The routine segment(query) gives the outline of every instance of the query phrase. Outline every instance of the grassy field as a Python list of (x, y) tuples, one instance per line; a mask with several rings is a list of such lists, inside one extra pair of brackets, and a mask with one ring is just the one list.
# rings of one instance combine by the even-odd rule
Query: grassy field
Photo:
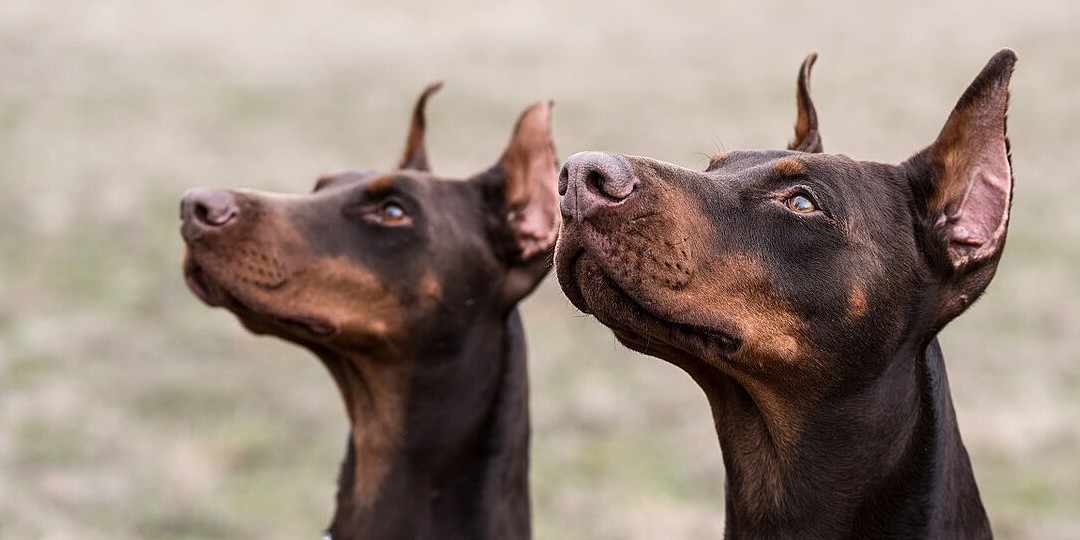
[[(0, 13), (0, 540), (77, 539), (315, 538), (328, 519), (346, 424), (335, 387), (314, 358), (290, 344), (246, 334), (227, 312), (205, 309), (185, 288), (179, 271), (178, 198), (184, 187), (203, 185), (304, 192), (325, 169), (390, 167), (399, 155), (409, 108), (423, 84), (439, 78), (448, 82), (429, 108), (429, 149), (436, 172), (464, 177), (495, 162), (518, 112), (531, 100), (555, 98), (554, 129), (560, 157), (589, 148), (644, 154), (700, 169), (717, 148), (782, 147), (791, 135), (795, 72), (807, 51), (820, 51), (813, 84), (827, 150), (880, 161), (898, 161), (932, 140), (964, 87), (998, 47), (1012, 46), (1022, 57), (1014, 78), (1010, 130), (1017, 186), (1009, 244), (995, 282), (982, 300), (942, 334), (958, 416), (997, 535), (1006, 539), (1080, 539), (1080, 151), (1080, 3), (1070, 0), (871, 3), (840, 0), (814, 2), (505, 1), (191, 0), (4, 0)], [(539, 539), (717, 539), (722, 533), (722, 464), (703, 395), (681, 371), (618, 346), (606, 329), (574, 311), (551, 278), (523, 307), (531, 344), (534, 510)]]

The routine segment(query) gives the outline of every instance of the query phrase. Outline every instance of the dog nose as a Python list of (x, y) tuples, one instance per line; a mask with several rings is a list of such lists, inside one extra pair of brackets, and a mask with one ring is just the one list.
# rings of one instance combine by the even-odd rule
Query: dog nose
[(183, 222), (182, 233), (186, 239), (192, 240), (206, 231), (222, 227), (239, 216), (239, 209), (234, 195), (228, 191), (200, 188), (193, 188), (185, 191), (181, 198), (180, 216)]
[(617, 154), (591, 151), (578, 153), (567, 159), (560, 174), (559, 185), (559, 193), (562, 197), (560, 206), (561, 213), (565, 219), (586, 219), (602, 208), (618, 204), (630, 197), (638, 184), (638, 180), (626, 158)]

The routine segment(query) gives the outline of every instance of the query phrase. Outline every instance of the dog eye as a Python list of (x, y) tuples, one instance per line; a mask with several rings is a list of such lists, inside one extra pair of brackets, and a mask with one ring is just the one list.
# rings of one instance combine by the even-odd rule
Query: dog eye
[(790, 210), (797, 213), (810, 213), (816, 211), (817, 207), (811, 199), (805, 195), (801, 194), (797, 194), (787, 198), (785, 202), (786, 207)]
[(380, 203), (360, 203), (347, 205), (341, 209), (343, 214), (346, 218), (383, 226), (397, 226), (408, 225), (412, 223), (412, 219), (401, 202), (394, 200), (388, 200)]
[(378, 220), (383, 223), (388, 224), (399, 224), (405, 222), (408, 218), (404, 207), (398, 203), (390, 201), (381, 205), (378, 210)]

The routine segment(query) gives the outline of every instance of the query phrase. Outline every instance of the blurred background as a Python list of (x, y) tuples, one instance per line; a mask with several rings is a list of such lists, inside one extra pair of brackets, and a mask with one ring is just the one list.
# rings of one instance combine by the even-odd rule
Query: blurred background
[[(311, 354), (281, 341), (251, 336), (225, 311), (207, 309), (188, 292), (179, 273), (178, 195), (196, 185), (304, 192), (324, 170), (392, 167), (400, 154), (412, 100), (428, 81), (448, 81), (429, 106), (428, 148), (436, 172), (464, 177), (495, 163), (523, 106), (537, 99), (555, 98), (554, 131), (560, 158), (588, 148), (643, 154), (701, 170), (717, 149), (783, 147), (793, 133), (795, 73), (807, 51), (821, 52), (812, 83), (827, 151), (895, 163), (932, 141), (961, 92), (997, 48), (1010, 45), (1020, 53), (1009, 120), (1016, 185), (1009, 242), (996, 279), (982, 300), (942, 334), (960, 425), (997, 535), (1006, 539), (1080, 539), (1080, 132), (1080, 4), (1072, 0), (868, 3), (849, 0), (806, 2), (493, 1), (195, 0), (3, 0), (0, 14), (0, 539), (89, 539), (316, 538), (328, 521), (347, 425), (335, 386)], [(572, 309), (551, 277), (523, 306), (531, 347), (535, 532), (540, 539), (704, 539), (722, 536), (722, 468), (704, 396), (680, 370), (617, 345), (608, 330)]]

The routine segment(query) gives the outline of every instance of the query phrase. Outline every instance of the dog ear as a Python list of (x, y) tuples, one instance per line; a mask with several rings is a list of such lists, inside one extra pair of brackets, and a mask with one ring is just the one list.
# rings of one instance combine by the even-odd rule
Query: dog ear
[(422, 171), (429, 171), (430, 169), (424, 142), (425, 120), (425, 110), (427, 99), (442, 87), (442, 81), (437, 81), (426, 87), (419, 97), (414, 107), (410, 128), (407, 138), (406, 147), (398, 168)]
[(498, 253), (510, 269), (503, 292), (504, 300), (515, 302), (530, 292), (551, 267), (553, 249), (559, 226), (558, 194), (557, 190), (559, 169), (550, 132), (550, 113), (552, 106), (551, 101), (540, 101), (529, 106), (519, 117), (508, 145), (496, 165), (480, 177), (492, 209), (490, 218)]
[(810, 78), (811, 70), (817, 58), (817, 52), (811, 52), (804, 60), (800, 68), (797, 80), (797, 118), (795, 126), (795, 137), (788, 145), (787, 149), (810, 153), (819, 153), (823, 151), (822, 143), (818, 127), (817, 113), (810, 94)]
[(916, 206), (930, 251), (944, 264), (950, 290), (943, 315), (946, 321), (963, 311), (988, 285), (995, 271), (1005, 240), (1011, 203), (1013, 177), (1006, 128), (1006, 117), (1009, 95), (1008, 85), (1018, 57), (1013, 50), (1003, 49), (994, 55), (960, 98), (935, 142), (908, 161)]
[(506, 220), (513, 232), (519, 260), (524, 261), (551, 247), (556, 237), (558, 228), (558, 201), (557, 186), (559, 169), (550, 134), (550, 114), (552, 102), (545, 101), (535, 103), (523, 112), (516, 125), (512, 138), (497, 165), (503, 175), (503, 209)]

